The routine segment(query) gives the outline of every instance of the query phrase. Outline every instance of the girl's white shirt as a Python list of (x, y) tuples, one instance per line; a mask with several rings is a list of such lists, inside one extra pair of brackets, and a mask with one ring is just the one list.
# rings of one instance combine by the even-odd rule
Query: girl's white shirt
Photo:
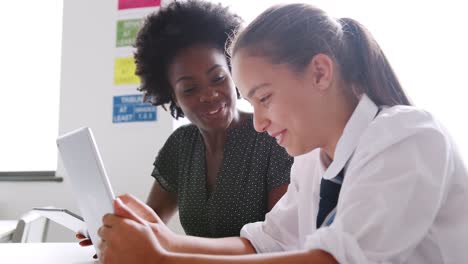
[[(297, 157), (291, 169), (291, 182), (286, 193), (266, 217), (265, 221), (245, 225), (241, 231), (241, 236), (247, 238), (259, 253), (315, 249), (321, 249), (330, 253), (341, 263), (422, 263), (468, 263), (468, 174), (461, 157), (447, 131), (429, 113), (411, 106), (384, 107), (377, 115), (378, 107), (364, 94), (347, 124), (336, 148), (334, 160), (327, 169), (321, 163), (318, 149)], [(337, 213), (333, 223), (329, 226), (316, 229), (320, 184), (321, 178), (333, 179), (344, 166), (346, 171), (337, 206)]]

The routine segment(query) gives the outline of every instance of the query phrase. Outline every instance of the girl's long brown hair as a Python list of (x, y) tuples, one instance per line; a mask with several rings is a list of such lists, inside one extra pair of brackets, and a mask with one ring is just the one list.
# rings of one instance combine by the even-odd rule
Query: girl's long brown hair
[(330, 56), (335, 62), (343, 79), (357, 96), (365, 92), (377, 105), (411, 105), (410, 101), (402, 88), (398, 79), (386, 57), (380, 47), (367, 29), (355, 20), (349, 18), (335, 19), (331, 17), (323, 11), (315, 7), (305, 4), (290, 4), (272, 7), (261, 14), (251, 24), (235, 37), (231, 46), (231, 56), (235, 56), (236, 52), (246, 47), (249, 54), (267, 57), (273, 63), (290, 65), (296, 72), (302, 72), (314, 56), (320, 53)]

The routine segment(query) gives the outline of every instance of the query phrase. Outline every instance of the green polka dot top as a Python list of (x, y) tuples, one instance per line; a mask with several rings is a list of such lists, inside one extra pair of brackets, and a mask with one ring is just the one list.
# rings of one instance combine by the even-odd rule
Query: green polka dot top
[(188, 235), (207, 237), (216, 237), (239, 236), (242, 226), (252, 222), (263, 221), (267, 212), (267, 203), (269, 191), (281, 185), (289, 183), (290, 168), (293, 160), (282, 147), (278, 146), (274, 139), (266, 133), (258, 133), (254, 130), (252, 118), (248, 118), (241, 126), (229, 129), (225, 146), (223, 160), (213, 189), (210, 194), (206, 187), (205, 158), (205, 149), (202, 137), (197, 127), (193, 125), (183, 126), (174, 131), (160, 151), (154, 163), (154, 169), (152, 175), (165, 190), (177, 194), (177, 199), (181, 224)]

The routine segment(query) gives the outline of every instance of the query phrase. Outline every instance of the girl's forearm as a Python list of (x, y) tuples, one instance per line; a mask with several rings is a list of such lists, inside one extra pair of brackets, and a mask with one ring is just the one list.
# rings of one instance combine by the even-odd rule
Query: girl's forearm
[(306, 251), (284, 252), (269, 254), (259, 254), (239, 256), (229, 256), (194, 254), (172, 253), (168, 253), (165, 257), (163, 263), (194, 264), (202, 263), (207, 264), (278, 264), (291, 263), (300, 264), (304, 263), (325, 264), (334, 264), (338, 263), (333, 256), (326, 252), (321, 250), (313, 250), (311, 251)]
[(207, 254), (218, 255), (236, 255), (251, 254), (256, 253), (255, 249), (247, 239), (239, 237), (213, 238), (207, 238), (181, 235), (177, 235), (172, 243), (171, 252), (182, 253)]

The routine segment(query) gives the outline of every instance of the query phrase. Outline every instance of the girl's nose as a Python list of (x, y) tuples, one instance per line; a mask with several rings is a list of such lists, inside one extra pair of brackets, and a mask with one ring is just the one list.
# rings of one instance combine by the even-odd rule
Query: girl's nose
[(263, 132), (267, 131), (267, 129), (270, 123), (269, 121), (261, 111), (258, 111), (254, 109), (254, 127), (257, 132)]

